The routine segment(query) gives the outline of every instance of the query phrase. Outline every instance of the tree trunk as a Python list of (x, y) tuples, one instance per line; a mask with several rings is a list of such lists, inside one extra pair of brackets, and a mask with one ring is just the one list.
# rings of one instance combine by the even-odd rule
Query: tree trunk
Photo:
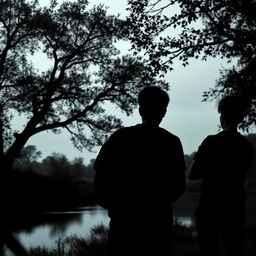
[(4, 172), (10, 172), (12, 169), (13, 164), (15, 160), (19, 155), (22, 149), (30, 137), (31, 136), (26, 136), (23, 134), (19, 134), (16, 139), (12, 145), (8, 150), (5, 155), (3, 159), (3, 167), (5, 168)]

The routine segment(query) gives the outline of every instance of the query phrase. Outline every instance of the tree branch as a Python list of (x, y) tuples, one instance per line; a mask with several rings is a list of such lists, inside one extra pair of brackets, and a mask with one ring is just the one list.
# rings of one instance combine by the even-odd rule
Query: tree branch
[[(183, 52), (184, 52), (189, 49), (196, 48), (198, 48), (206, 46), (216, 45), (228, 42), (229, 41), (231, 40), (229, 39), (225, 39), (227, 40), (218, 41), (208, 42), (207, 44), (207, 42), (200, 44), (191, 45), (183, 47), (178, 48), (178, 49), (168, 53), (171, 54), (177, 54), (175, 55), (174, 56), (170, 58), (171, 60), (177, 57)], [(169, 59), (168, 61), (166, 63), (170, 61)]]
[(45, 125), (35, 128), (33, 134), (34, 134), (47, 130), (51, 129), (58, 128), (62, 127), (63, 128), (82, 117), (88, 112), (92, 110), (98, 103), (103, 101), (105, 100), (105, 96), (107, 96), (110, 91), (113, 90), (113, 86), (112, 86), (106, 90), (105, 91), (98, 94), (98, 96), (96, 96), (94, 100), (91, 104), (84, 108), (84, 110), (83, 110), (64, 121), (54, 123)]
[(5, 22), (1, 17), (0, 15), (0, 21), (3, 25), (7, 32), (7, 40), (9, 38), (10, 34), (10, 29)]
[(156, 15), (161, 15), (164, 10), (170, 6), (174, 4), (172, 3), (170, 3), (164, 6), (154, 10), (153, 8), (160, 2), (162, 1), (160, 0), (158, 0), (156, 3), (152, 4), (151, 8), (146, 12), (149, 13)]
[(3, 137), (4, 131), (2, 119), (2, 111), (0, 108), (0, 160), (1, 164), (4, 157), (4, 141)]

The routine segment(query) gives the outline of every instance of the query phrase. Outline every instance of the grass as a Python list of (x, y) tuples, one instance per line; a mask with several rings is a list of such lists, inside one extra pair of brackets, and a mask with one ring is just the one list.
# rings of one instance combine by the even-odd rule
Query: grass
[[(61, 239), (56, 241), (55, 247), (50, 249), (45, 247), (36, 247), (29, 250), (28, 256), (85, 256), (107, 256), (107, 244), (108, 228), (102, 225), (92, 228), (90, 234), (86, 239), (82, 237), (76, 236), (65, 237)], [(175, 219), (173, 229), (174, 237), (173, 242), (175, 255), (184, 256), (192, 256), (197, 255), (198, 251), (197, 247), (194, 226), (184, 226), (180, 224), (178, 220)]]
[(56, 241), (55, 247), (51, 249), (44, 247), (36, 247), (29, 250), (28, 256), (85, 256), (83, 255), (90, 256), (107, 256), (107, 238), (108, 230), (105, 226), (101, 225), (96, 227), (92, 228), (90, 234), (88, 238), (81, 237), (74, 235), (69, 237), (65, 237)]
[[(28, 256), (96, 256), (107, 256), (107, 243), (108, 227), (100, 225), (91, 229), (90, 235), (86, 238), (73, 235), (74, 236), (66, 237), (56, 241), (55, 247), (50, 249), (45, 247), (39, 247), (31, 248), (28, 253)], [(196, 234), (195, 227), (194, 223), (188, 226), (183, 225), (176, 219), (173, 226), (173, 255), (184, 256), (199, 256), (199, 249), (196, 238)], [(246, 243), (246, 256), (254, 256), (256, 251), (256, 226), (251, 226), (246, 228), (247, 232)]]

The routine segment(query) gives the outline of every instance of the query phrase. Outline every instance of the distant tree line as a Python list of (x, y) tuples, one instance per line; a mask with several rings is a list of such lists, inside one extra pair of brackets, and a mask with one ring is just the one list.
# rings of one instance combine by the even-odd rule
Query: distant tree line
[(6, 191), (8, 194), (7, 206), (10, 211), (12, 210), (26, 212), (40, 212), (45, 211), (58, 210), (69, 207), (75, 207), (95, 204), (95, 202), (92, 182), (94, 174), (93, 167), (94, 160), (85, 166), (82, 158), (75, 158), (71, 161), (64, 155), (59, 153), (55, 153), (42, 159), (42, 161), (38, 161), (42, 153), (33, 145), (28, 145), (22, 149), (21, 153), (14, 163), (13, 172), (9, 174), (7, 182), (8, 191)]
[(76, 180), (81, 179), (85, 180), (89, 182), (92, 182), (94, 175), (93, 167), (94, 159), (92, 159), (90, 163), (86, 166), (82, 157), (75, 158), (71, 161), (63, 154), (54, 152), (52, 155), (47, 156), (40, 161), (38, 161), (42, 154), (34, 145), (28, 145), (23, 148), (19, 156), (14, 163), (14, 170), (22, 172), (31, 172), (36, 173), (42, 176), (50, 176), (58, 178), (68, 178)]
[[(82, 158), (74, 158), (73, 160), (69, 160), (64, 154), (57, 153), (47, 156), (40, 161), (39, 160), (42, 154), (34, 145), (29, 145), (24, 147), (14, 164), (14, 172), (12, 175), (11, 186), (19, 198), (13, 201), (19, 201), (23, 203), (28, 199), (28, 203), (34, 202), (34, 206), (40, 202), (39, 209), (52, 209), (71, 206), (79, 206), (96, 203), (94, 196), (93, 185), (94, 171), (93, 166), (95, 159), (91, 159), (89, 164), (85, 165)], [(251, 180), (256, 179), (256, 134), (250, 134), (245, 137), (253, 144), (255, 149), (254, 154), (254, 161), (247, 175), (247, 180)], [(199, 182), (190, 182), (187, 178), (187, 192), (199, 192)], [(187, 169), (188, 170), (196, 152), (185, 155), (185, 161)], [(158, 175), (157, 169), (155, 175)], [(252, 186), (255, 186), (254, 182)]]

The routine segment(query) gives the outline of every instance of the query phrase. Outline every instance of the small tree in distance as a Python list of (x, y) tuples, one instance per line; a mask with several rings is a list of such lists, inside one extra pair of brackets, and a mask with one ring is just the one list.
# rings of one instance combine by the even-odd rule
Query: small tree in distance
[[(105, 111), (104, 103), (109, 102), (116, 105), (127, 114), (131, 114), (136, 104), (136, 97), (139, 90), (147, 85), (157, 85), (167, 89), (168, 85), (164, 82), (147, 73), (146, 64), (142, 58), (128, 55), (122, 55), (115, 46), (115, 42), (126, 39), (127, 24), (121, 19), (115, 16), (107, 14), (106, 8), (102, 5), (96, 6), (89, 10), (87, 0), (68, 1), (58, 6), (56, 1), (52, 0), (50, 6), (41, 8), (36, 0), (28, 1), (0, 0), (0, 94), (1, 98), (0, 107), (0, 160), (6, 171), (10, 169), (15, 159), (30, 137), (43, 131), (50, 130), (55, 133), (59, 133), (63, 128), (69, 132), (73, 145), (80, 149), (84, 147), (90, 149), (103, 142), (109, 132), (121, 126), (121, 120)], [(44, 73), (36, 70), (33, 64), (28, 62), (28, 55), (37, 51), (42, 51), (52, 63)], [(25, 116), (27, 120), (22, 130), (14, 131), (11, 125), (17, 114)]]

